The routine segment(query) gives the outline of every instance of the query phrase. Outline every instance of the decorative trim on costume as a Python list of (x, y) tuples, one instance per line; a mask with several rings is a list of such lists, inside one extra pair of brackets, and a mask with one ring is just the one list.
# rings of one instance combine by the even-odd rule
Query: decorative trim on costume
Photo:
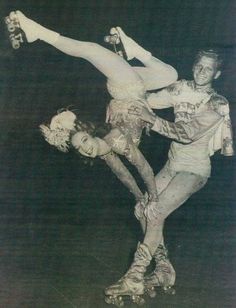
[(42, 133), (45, 139), (49, 144), (54, 146), (59, 150), (65, 153), (69, 151), (70, 132), (72, 132), (70, 130), (61, 128), (50, 129), (48, 126), (42, 124), (42, 125), (39, 126)]

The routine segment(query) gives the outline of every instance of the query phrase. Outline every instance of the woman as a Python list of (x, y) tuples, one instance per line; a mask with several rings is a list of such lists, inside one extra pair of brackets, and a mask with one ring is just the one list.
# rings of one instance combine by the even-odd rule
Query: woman
[[(131, 67), (123, 58), (95, 43), (85, 42), (79, 41), (64, 37), (58, 33), (45, 28), (28, 18), (21, 11), (11, 12), (6, 21), (8, 24), (13, 25), (11, 37), (12, 43), (18, 45), (23, 42), (22, 35), (14, 35), (14, 27), (20, 28), (24, 31), (26, 38), (29, 43), (39, 39), (53, 46), (66, 54), (76, 57), (81, 57), (88, 61), (107, 77), (107, 88), (113, 99), (110, 103), (107, 109), (107, 122), (111, 124), (112, 130), (104, 139), (108, 145), (107, 153), (102, 153), (101, 157), (112, 167), (116, 174), (121, 170), (116, 156), (112, 154), (114, 152), (125, 155), (129, 161), (136, 165), (148, 188), (148, 204), (157, 202), (157, 193), (155, 180), (151, 169), (137, 148), (143, 128), (150, 128), (147, 124), (134, 114), (128, 114), (127, 111), (131, 106), (138, 106), (143, 105), (148, 107), (146, 100), (146, 91), (162, 88), (171, 84), (177, 80), (177, 74), (174, 68), (154, 57), (130, 38), (125, 35), (121, 28), (117, 27), (111, 29), (111, 35), (116, 37), (115, 43), (123, 43), (128, 60), (135, 58), (141, 61), (145, 67)], [(125, 284), (121, 284), (123, 288), (119, 294), (132, 296), (133, 301), (139, 301), (139, 296), (144, 293), (143, 273), (138, 273), (140, 267), (144, 266), (143, 259), (148, 265), (152, 257), (148, 248), (144, 244), (140, 244), (137, 250), (133, 264), (139, 264), (138, 268), (132, 265), (128, 275), (125, 276)], [(143, 202), (139, 202), (136, 208), (136, 217), (140, 220), (144, 233), (146, 229), (146, 221), (142, 221)], [(84, 140), (81, 134), (75, 134), (71, 141), (78, 150), (82, 151), (81, 142)], [(126, 183), (128, 187), (132, 186), (133, 192), (138, 200), (143, 200), (143, 196), (134, 184), (131, 185)], [(50, 137), (52, 128), (51, 122), (50, 127), (42, 127)], [(89, 156), (92, 152), (90, 148), (85, 154)], [(113, 293), (112, 288), (105, 294), (109, 295)], [(140, 276), (136, 279), (132, 279), (132, 274)], [(140, 167), (140, 162), (146, 166), (146, 168)], [(128, 173), (121, 168), (124, 171), (126, 179)], [(97, 142), (101, 144), (106, 148), (103, 142)], [(65, 135), (69, 138), (70, 133)], [(108, 151), (109, 146), (112, 151)], [(75, 126), (72, 130), (76, 131)], [(69, 142), (70, 138), (65, 141)], [(138, 280), (137, 284), (134, 280)]]
[(157, 196), (155, 193), (156, 188), (153, 188), (152, 183), (153, 171), (142, 154), (131, 139), (126, 138), (119, 128), (111, 128), (110, 124), (100, 130), (90, 123), (85, 123), (80, 121), (74, 112), (67, 110), (65, 110), (52, 117), (50, 124), (46, 125), (42, 124), (40, 128), (47, 142), (63, 152), (68, 152), (71, 147), (77, 150), (81, 155), (92, 158), (99, 157), (104, 160), (125, 186), (127, 186), (136, 199), (136, 202), (140, 202), (144, 206), (145, 197), (137, 185), (135, 180), (128, 170), (115, 153), (125, 156), (137, 169), (147, 186), (148, 196), (149, 202), (157, 202)]

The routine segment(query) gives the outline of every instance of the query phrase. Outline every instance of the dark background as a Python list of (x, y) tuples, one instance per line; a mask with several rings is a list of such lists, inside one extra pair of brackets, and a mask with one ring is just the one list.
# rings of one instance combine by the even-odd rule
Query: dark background
[[(0, 267), (1, 271), (0, 286), (0, 307), (105, 307), (103, 300), (103, 289), (121, 276), (130, 264), (137, 241), (141, 239), (139, 228), (133, 216), (133, 198), (102, 161), (96, 160), (94, 167), (86, 166), (76, 153), (63, 154), (55, 150), (43, 141), (37, 126), (52, 116), (57, 109), (71, 105), (78, 107), (82, 115), (91, 120), (103, 122), (106, 108), (110, 98), (105, 87), (105, 77), (83, 59), (68, 57), (42, 41), (24, 45), (18, 50), (13, 50), (9, 43), (3, 19), (11, 10), (20, 9), (28, 16), (45, 26), (72, 38), (100, 43), (105, 46), (103, 38), (112, 26), (120, 26), (143, 46), (159, 58), (173, 65), (177, 70), (180, 78), (191, 78), (192, 63), (197, 50), (204, 48), (219, 48), (225, 60), (222, 76), (215, 84), (217, 91), (228, 99), (231, 105), (231, 117), (235, 131), (236, 95), (235, 87), (236, 59), (235, 49), (236, 39), (235, 25), (236, 13), (236, 1), (160, 1), (71, 1), (0, 1), (0, 9), (2, 21), (0, 33), (0, 89), (1, 93), (0, 134), (1, 149), (0, 180)], [(177, 272), (177, 295), (171, 298), (160, 294), (156, 299), (147, 299), (146, 307), (235, 307), (235, 297), (235, 182), (235, 159), (217, 154), (212, 161), (213, 167), (212, 176), (206, 186), (169, 217), (166, 223), (166, 238), (172, 260)], [(164, 165), (167, 155), (169, 140), (152, 133), (150, 137), (145, 136), (140, 147), (156, 173)], [(171, 110), (160, 114), (168, 118), (172, 117)]]

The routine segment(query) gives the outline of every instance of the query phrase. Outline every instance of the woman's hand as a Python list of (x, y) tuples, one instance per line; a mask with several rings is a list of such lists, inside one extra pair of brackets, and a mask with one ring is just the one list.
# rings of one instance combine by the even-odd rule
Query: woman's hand
[(139, 117), (145, 122), (149, 123), (153, 125), (156, 119), (155, 113), (149, 110), (147, 107), (143, 106), (132, 105), (128, 110), (128, 113), (134, 115), (135, 115)]

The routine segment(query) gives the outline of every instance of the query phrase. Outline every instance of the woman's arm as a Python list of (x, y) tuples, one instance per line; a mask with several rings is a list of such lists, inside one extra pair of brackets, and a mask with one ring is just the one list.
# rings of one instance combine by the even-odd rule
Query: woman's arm
[(143, 197), (144, 197), (135, 180), (129, 171), (125, 166), (117, 155), (113, 152), (109, 152), (109, 153), (101, 157), (107, 164), (122, 183), (128, 188), (130, 192), (134, 195), (137, 202), (143, 199)]
[(154, 175), (152, 169), (148, 163), (145, 158), (137, 147), (132, 141), (132, 139), (126, 136), (117, 128), (111, 130), (109, 134), (104, 137), (105, 141), (109, 144), (114, 152), (119, 154), (125, 156), (131, 164), (135, 166), (146, 185), (149, 196), (150, 201), (157, 201), (157, 193)]
[(126, 152), (124, 153), (125, 157), (129, 160), (129, 162), (135, 166), (143, 180), (146, 185), (149, 197), (149, 201), (157, 202), (158, 198), (156, 186), (155, 179), (153, 171), (151, 167), (139, 149), (131, 142), (129, 142)]

